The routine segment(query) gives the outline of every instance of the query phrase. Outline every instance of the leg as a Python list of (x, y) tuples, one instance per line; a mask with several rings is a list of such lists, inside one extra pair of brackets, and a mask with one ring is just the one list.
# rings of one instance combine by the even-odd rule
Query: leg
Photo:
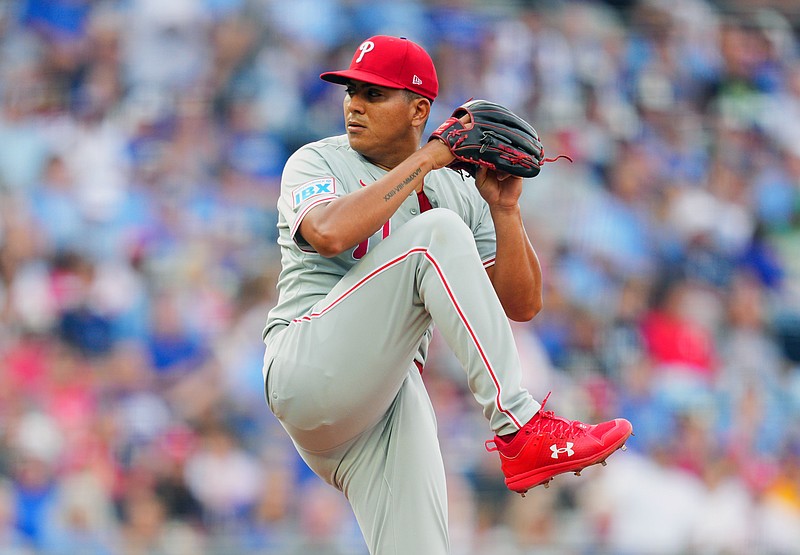
[(323, 451), (342, 444), (369, 429), (383, 417), (398, 392), (423, 335), (433, 320), (466, 370), (469, 386), (496, 433), (516, 432), (540, 407), (521, 386), (521, 369), (511, 329), (477, 253), (471, 231), (456, 214), (446, 210), (431, 210), (400, 228), (363, 258), (311, 312), (293, 322), (268, 343), (266, 356), (270, 387), (270, 406), (296, 442), (306, 450)]
[(394, 402), (378, 424), (351, 442), (326, 453), (311, 453), (300, 450), (301, 454), (312, 469), (344, 492), (351, 505), (372, 554), (389, 555), (419, 554), (432, 555), (447, 555), (449, 551), (445, 478), (442, 458), (438, 444), (434, 412), (419, 372), (412, 366)]

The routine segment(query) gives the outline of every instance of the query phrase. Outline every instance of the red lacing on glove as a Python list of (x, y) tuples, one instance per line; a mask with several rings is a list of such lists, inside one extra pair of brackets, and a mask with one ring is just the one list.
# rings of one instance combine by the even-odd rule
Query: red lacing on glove
[(512, 151), (500, 155), (500, 158), (507, 160), (511, 163), (515, 165), (524, 167), (528, 168), (532, 166), (530, 157), (512, 150)]
[(552, 158), (543, 158), (539, 164), (540, 168), (545, 163), (549, 163), (554, 162), (561, 158), (564, 158), (568, 160), (572, 163), (574, 161), (571, 157), (567, 155), (562, 154)]
[(447, 137), (449, 142), (452, 135), (457, 135), (457, 139), (452, 143), (451, 151), (456, 151), (461, 144), (465, 142), (468, 135), (462, 134), (460, 130), (452, 130)]

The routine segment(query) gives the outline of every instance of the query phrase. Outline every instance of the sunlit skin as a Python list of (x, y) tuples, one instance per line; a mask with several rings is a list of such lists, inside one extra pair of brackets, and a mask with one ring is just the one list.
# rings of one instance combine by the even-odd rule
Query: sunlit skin
[(386, 169), (392, 169), (418, 149), (425, 123), (430, 112), (430, 100), (420, 97), (409, 102), (407, 93), (402, 90), (383, 87), (357, 81), (349, 81), (343, 101), (344, 119), (348, 139), (351, 147), (373, 163)]

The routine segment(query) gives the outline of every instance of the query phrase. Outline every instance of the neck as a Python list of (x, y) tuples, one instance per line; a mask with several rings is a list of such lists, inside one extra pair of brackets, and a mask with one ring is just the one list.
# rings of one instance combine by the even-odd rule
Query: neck
[(413, 154), (420, 148), (419, 138), (416, 134), (405, 139), (392, 142), (391, 148), (371, 149), (369, 153), (362, 151), (358, 151), (361, 155), (374, 165), (386, 171), (391, 171)]

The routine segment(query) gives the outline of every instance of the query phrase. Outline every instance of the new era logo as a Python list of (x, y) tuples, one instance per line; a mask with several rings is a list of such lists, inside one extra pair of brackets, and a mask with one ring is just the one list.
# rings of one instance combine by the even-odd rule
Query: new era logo
[(412, 84), (417, 85), (422, 85), (422, 80), (417, 75), (413, 75), (412, 82)]

